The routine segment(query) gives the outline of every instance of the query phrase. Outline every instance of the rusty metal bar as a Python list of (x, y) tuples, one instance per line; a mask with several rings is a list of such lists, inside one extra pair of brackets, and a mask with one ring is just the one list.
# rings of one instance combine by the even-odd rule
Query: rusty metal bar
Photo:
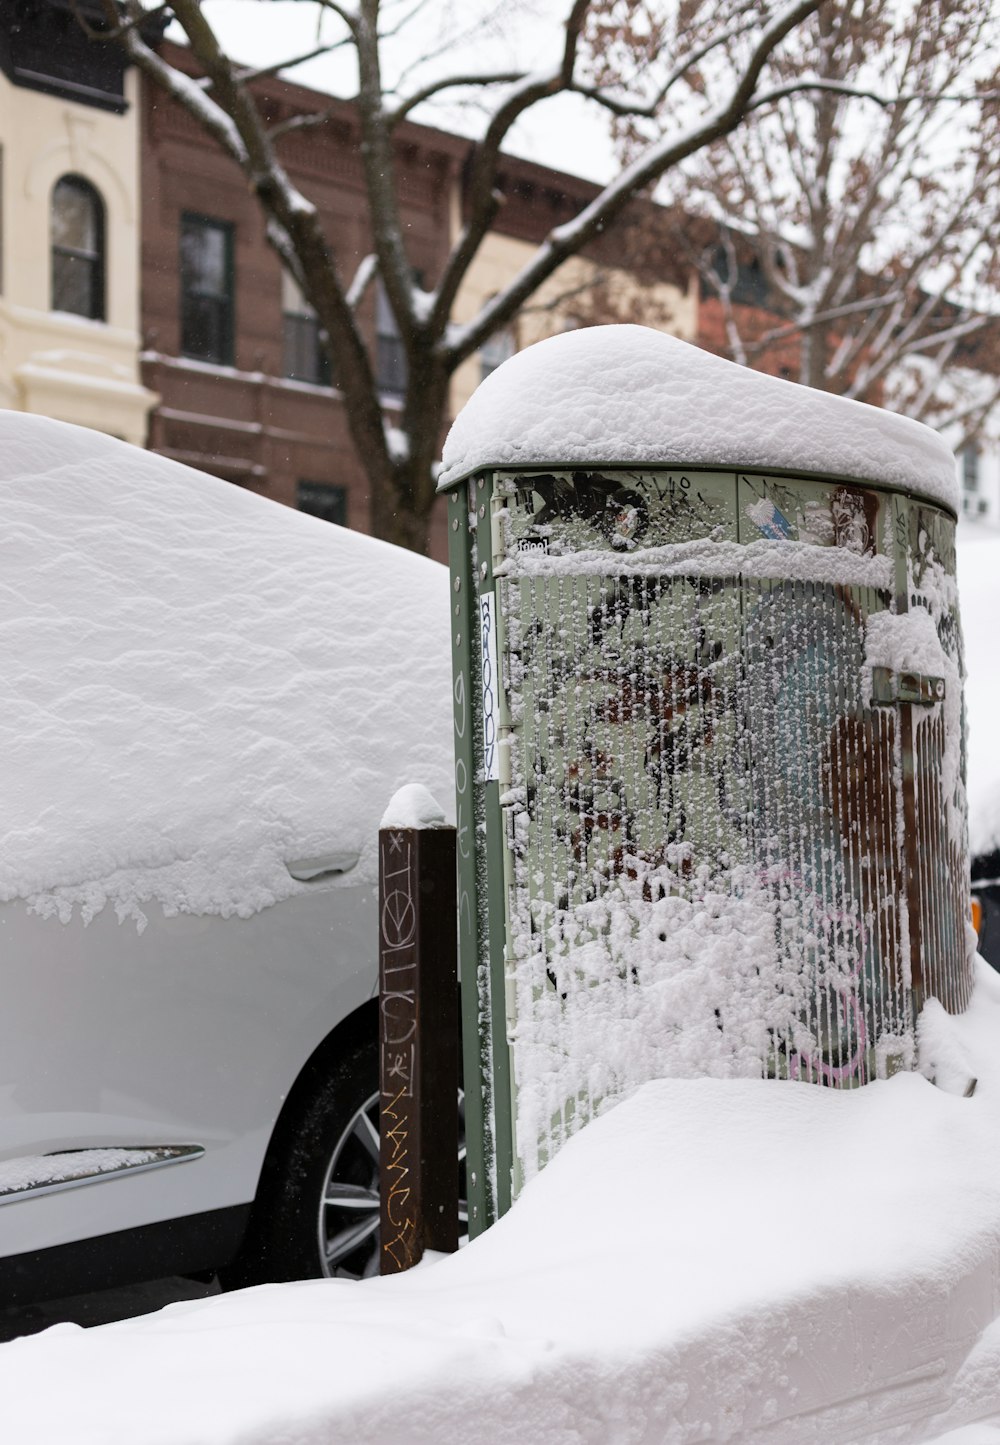
[(456, 930), (456, 840), (454, 827), (383, 828), (379, 836), (380, 997), (379, 1020), (380, 1093), (380, 1274), (394, 1274), (417, 1264), (426, 1250), (450, 1252), (458, 1247), (458, 1113), (459, 1041)]

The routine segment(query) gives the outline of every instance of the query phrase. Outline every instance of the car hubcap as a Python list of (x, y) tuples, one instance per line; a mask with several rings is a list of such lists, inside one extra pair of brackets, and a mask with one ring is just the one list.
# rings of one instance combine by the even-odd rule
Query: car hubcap
[[(320, 1264), (323, 1276), (356, 1279), (378, 1275), (380, 1255), (379, 1224), (379, 1095), (376, 1091), (352, 1116), (334, 1148), (325, 1176), (319, 1205), (318, 1238)], [(464, 1235), (467, 1228), (467, 1200), (465, 1180), (465, 1157), (464, 1097), (459, 1091), (459, 1231)]]

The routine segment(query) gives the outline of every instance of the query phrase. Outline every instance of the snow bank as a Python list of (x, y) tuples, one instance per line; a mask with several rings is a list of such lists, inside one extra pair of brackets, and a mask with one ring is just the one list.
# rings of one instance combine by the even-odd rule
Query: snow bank
[(630, 324), (577, 329), (538, 343), (513, 356), (484, 381), (454, 423), (444, 446), (441, 488), (485, 466), (655, 464), (816, 473), (912, 490), (957, 512), (958, 498), (954, 456), (944, 440), (929, 428), (901, 416), (784, 381), (736, 365), (662, 332)]
[(27, 897), (35, 908), (65, 917), (78, 904), (88, 918), (110, 900), (123, 916), (156, 899), (169, 911), (247, 915), (297, 890), (285, 862), (333, 852), (374, 879), (378, 822), (391, 794), (403, 783), (420, 782), (448, 800), (452, 795), (447, 572), (435, 563), (309, 517), (103, 435), (33, 416), (0, 412), (0, 668), (6, 696), (0, 727), (4, 782), (0, 827), (0, 899)]
[(997, 641), (1000, 612), (1000, 536), (985, 529), (963, 524), (958, 530), (958, 577), (966, 666), (965, 699), (968, 724), (968, 781), (970, 852), (973, 858), (1000, 847), (1000, 749), (996, 740), (1000, 729), (1000, 652)]
[(982, 964), (977, 995), (968, 1013), (949, 1023), (980, 1081), (971, 1099), (946, 1092), (911, 1072), (846, 1093), (788, 1081), (669, 1080), (652, 1083), (572, 1139), (497, 1227), (456, 1256), (408, 1275), (356, 1284), (331, 1280), (266, 1288), (168, 1308), (158, 1314), (89, 1331), (65, 1324), (0, 1348), (0, 1391), (7, 1434), (43, 1445), (328, 1445), (332, 1440), (381, 1445), (465, 1442), (470, 1434), (493, 1445), (669, 1445), (706, 1440), (798, 1445), (920, 1442), (1000, 1413), (1000, 1059), (1000, 980)]

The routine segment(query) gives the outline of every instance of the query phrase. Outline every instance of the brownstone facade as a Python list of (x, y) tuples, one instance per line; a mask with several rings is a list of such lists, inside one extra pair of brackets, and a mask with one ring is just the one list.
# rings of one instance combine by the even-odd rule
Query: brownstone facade
[[(307, 315), (288, 314), (288, 284), (277, 256), (267, 242), (263, 217), (238, 168), (183, 109), (147, 82), (142, 88), (142, 277), (143, 381), (161, 398), (150, 419), (150, 448), (284, 503), (316, 511), (363, 531), (372, 530), (367, 483), (348, 434), (340, 393), (314, 366), (315, 380), (297, 379), (316, 344)], [(278, 143), (293, 180), (319, 209), (346, 278), (371, 248), (356, 121), (350, 106), (277, 79), (260, 85), (270, 123), (307, 111), (331, 110), (331, 118), (321, 125), (290, 133)], [(434, 279), (448, 248), (451, 200), (465, 143), (424, 127), (402, 125), (397, 150), (403, 218), (414, 265)], [(207, 238), (207, 272), (212, 272), (213, 251), (228, 297), (210, 274), (192, 320), (181, 237)], [(377, 356), (375, 292), (370, 287), (360, 318)], [(165, 45), (166, 59), (187, 69), (185, 51)], [(441, 557), (447, 549), (441, 526), (432, 550)], [(384, 397), (390, 423), (396, 408), (390, 387)]]
[[(186, 111), (149, 82), (142, 85), (142, 273), (143, 381), (161, 399), (150, 417), (150, 448), (282, 502), (370, 532), (373, 528), (366, 477), (350, 438), (340, 393), (317, 351), (318, 331), (266, 239), (264, 218), (239, 169)], [(645, 321), (694, 339), (698, 304), (688, 267), (657, 235), (658, 208), (645, 201), (634, 204), (609, 236), (601, 236), (544, 285), (527, 317), (507, 329), (510, 347), (521, 347), (570, 325), (619, 320)], [(357, 116), (351, 105), (276, 78), (257, 82), (256, 93), (271, 125), (305, 114), (328, 114), (324, 123), (288, 132), (277, 144), (293, 180), (320, 211), (345, 282), (371, 249)], [(597, 185), (523, 160), (506, 157), (497, 183), (504, 199), (487, 242), (459, 292), (454, 319), (465, 322), (516, 273), (552, 228), (568, 221), (599, 193)], [(462, 216), (469, 141), (426, 127), (404, 123), (396, 135), (397, 176), (409, 257), (428, 285), (435, 284)], [(393, 344), (375, 288), (369, 288), (359, 316), (380, 376), (384, 376), (383, 403), (390, 426), (399, 412), (393, 389)], [(488, 359), (471, 356), (456, 373), (451, 402), (459, 408), (478, 382)], [(442, 561), (448, 555), (443, 505), (431, 523), (430, 551)], [(186, 50), (165, 44), (164, 57), (181, 69), (192, 70)], [(655, 246), (637, 242), (654, 234)]]

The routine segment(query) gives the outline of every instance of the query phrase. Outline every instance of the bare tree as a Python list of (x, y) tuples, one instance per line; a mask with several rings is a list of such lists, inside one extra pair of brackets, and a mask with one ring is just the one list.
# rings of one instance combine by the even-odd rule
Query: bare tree
[[(312, 52), (346, 46), (354, 56), (372, 252), (350, 276), (333, 236), (326, 233), (316, 205), (294, 184), (255, 92), (254, 76), (225, 52), (199, 0), (170, 0), (155, 13), (173, 15), (202, 74), (194, 79), (168, 63), (144, 37), (142, 25), (153, 11), (141, 0), (103, 0), (111, 32), (145, 76), (181, 103), (241, 168), (267, 219), (269, 239), (315, 309), (334, 356), (354, 446), (369, 480), (374, 528), (383, 538), (426, 551), (437, 460), (448, 413), (449, 381), (457, 366), (531, 301), (557, 269), (618, 221), (630, 202), (699, 150), (739, 126), (788, 35), (817, 9), (820, 0), (568, 0), (556, 54), (538, 69), (447, 69), (448, 49), (433, 46), (390, 75), (387, 43), (432, 4), (448, 10), (447, 0), (317, 0), (334, 29)], [(460, 328), (451, 321), (455, 297), (503, 203), (496, 184), (503, 146), (518, 120), (553, 97), (570, 93), (621, 120), (633, 116), (656, 121), (657, 130), (599, 195), (546, 237), (507, 286)], [(477, 139), (471, 144), (463, 224), (439, 275), (418, 285), (408, 251), (397, 186), (394, 131), (418, 106), (454, 95), (473, 99), (481, 117)], [(408, 376), (400, 428), (386, 429), (368, 341), (358, 321), (358, 305), (377, 273), (391, 307), (406, 356)]]
[(686, 172), (685, 202), (709, 222), (697, 260), (705, 281), (707, 321), (715, 308), (717, 349), (744, 364), (793, 375), (808, 385), (893, 407), (970, 437), (998, 396), (997, 304), (1000, 270), (996, 239), (1000, 217), (1000, 15), (991, 0), (827, 0), (772, 59), (780, 97), (764, 105), (752, 100), (747, 123), (695, 157)]

